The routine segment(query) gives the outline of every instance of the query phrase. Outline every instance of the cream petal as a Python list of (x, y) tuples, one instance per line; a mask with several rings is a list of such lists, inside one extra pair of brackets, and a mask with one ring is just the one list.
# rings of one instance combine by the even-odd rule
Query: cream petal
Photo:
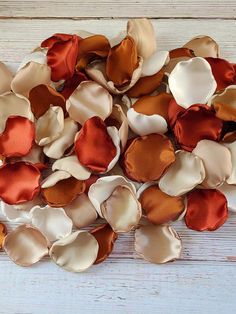
[(156, 40), (155, 32), (153, 27), (151, 21), (145, 18), (141, 18), (139, 19), (132, 19), (128, 21), (127, 26), (127, 34), (133, 38), (136, 43), (138, 52), (138, 55), (142, 56), (144, 58), (149, 58), (155, 51), (157, 47)]
[(157, 114), (149, 115), (142, 114), (135, 111), (134, 108), (130, 108), (127, 112), (127, 117), (129, 125), (133, 132), (141, 136), (142, 136), (154, 133), (165, 134), (168, 130), (168, 126), (166, 121), (162, 116)]
[(68, 236), (71, 234), (73, 225), (72, 221), (66, 214), (63, 208), (53, 208), (49, 206), (42, 207), (36, 206), (30, 212), (32, 220), (32, 224), (41, 231), (44, 236), (50, 241), (54, 241)]
[(165, 65), (169, 62), (170, 58), (169, 57), (169, 52), (167, 51), (157, 51), (147, 59), (144, 59), (142, 69), (142, 75), (140, 76), (151, 76), (155, 74), (160, 71), (163, 67)]
[(97, 257), (99, 246), (97, 241), (93, 235), (88, 232), (84, 231), (77, 231), (67, 237), (62, 239), (58, 241), (53, 244), (50, 250), (50, 256), (55, 263), (59, 266), (68, 271), (75, 272), (80, 272), (84, 271), (93, 265)]
[(197, 156), (189, 152), (183, 151), (176, 151), (176, 158), (175, 162), (171, 165), (167, 171), (159, 181), (159, 188), (165, 193), (171, 196), (179, 196), (184, 194), (190, 191), (195, 187), (200, 184), (201, 184), (205, 177), (205, 171), (203, 163), (201, 159)]
[(6, 122), (9, 116), (19, 116), (24, 117), (32, 121), (34, 121), (34, 117), (32, 112), (31, 111), (30, 103), (28, 99), (23, 96), (16, 94), (12, 92), (10, 92), (2, 95), (0, 95), (0, 113), (1, 111), (0, 120), (0, 133), (4, 132)]
[(12, 261), (21, 266), (30, 266), (41, 260), (45, 256), (48, 254), (48, 244), (46, 238), (42, 235), (40, 231), (33, 227), (29, 225), (21, 225), (7, 235), (4, 240), (3, 247), (6, 253)]
[(97, 218), (98, 217), (96, 209), (94, 207), (86, 194), (81, 194), (71, 203), (64, 208), (64, 209), (66, 213), (71, 219), (75, 227), (79, 229), (85, 227), (86, 227), (93, 223)]
[(192, 152), (192, 153), (198, 156), (202, 159), (204, 166), (206, 175), (204, 180), (201, 185), (205, 188), (216, 188), (223, 184), (224, 181), (229, 178), (232, 171), (232, 166), (231, 155), (229, 149), (222, 145), (216, 142), (208, 140), (200, 140)]
[(137, 199), (139, 199), (142, 193), (149, 187), (154, 185), (158, 185), (158, 182), (152, 181), (148, 182), (146, 182), (140, 186), (136, 193)]
[(13, 78), (13, 76), (9, 69), (7, 67), (4, 63), (0, 62), (0, 95), (4, 93), (9, 92), (11, 89), (11, 82)]
[(78, 159), (75, 155), (73, 155), (71, 156), (65, 157), (61, 159), (56, 160), (53, 164), (52, 166), (52, 170), (54, 171), (58, 170), (67, 171), (70, 175), (79, 180), (85, 180), (89, 178), (91, 173), (84, 167), (81, 165)]
[(194, 51), (194, 54), (198, 57), (204, 57), (202, 58), (209, 57), (218, 58), (219, 56), (219, 47), (215, 40), (210, 37), (210, 36), (201, 35), (193, 38), (189, 41), (182, 47), (187, 48), (188, 48)]
[(223, 193), (227, 200), (227, 203), (229, 211), (234, 212), (236, 213), (236, 185), (224, 183), (224, 184), (219, 187), (218, 190)]
[(75, 136), (78, 130), (78, 125), (75, 121), (70, 118), (66, 118), (64, 121), (64, 128), (59, 138), (52, 142), (44, 146), (43, 150), (44, 154), (51, 158), (56, 159), (58, 159), (62, 157), (67, 149), (74, 143)]
[(224, 143), (223, 145), (229, 149), (231, 156), (232, 166), (232, 170), (230, 175), (227, 179), (226, 182), (229, 184), (236, 184), (236, 142), (231, 142), (233, 143)]
[(167, 225), (158, 225), (160, 226), (152, 225), (145, 225), (138, 228), (135, 232), (135, 251), (140, 255), (146, 260), (152, 263), (160, 264), (172, 261), (180, 257), (182, 247), (180, 238), (174, 229)]
[(59, 138), (63, 131), (64, 127), (64, 116), (62, 108), (58, 106), (54, 106), (49, 108), (47, 112), (37, 120), (36, 125), (36, 137), (35, 141), (39, 146), (43, 146), (52, 142), (58, 138)]
[(187, 61), (182, 61), (177, 64), (174, 69), (171, 73), (169, 77), (169, 86), (172, 93), (174, 97), (178, 104), (185, 108), (187, 108), (194, 104), (198, 103), (203, 104), (207, 103), (210, 98), (214, 93), (217, 85), (211, 70), (209, 63), (204, 59), (200, 57), (194, 57)]
[(18, 160), (19, 160), (32, 163), (34, 164), (39, 163), (43, 163), (44, 159), (42, 147), (41, 147), (37, 145), (35, 143), (29, 153), (25, 156), (18, 158)]
[(50, 85), (51, 79), (51, 69), (47, 65), (38, 63), (32, 61), (18, 71), (13, 79), (11, 83), (11, 88), (13, 92), (24, 95), (24, 96), (28, 97), (31, 89), (36, 86), (42, 84), (46, 85)]
[(23, 68), (29, 63), (33, 61), (34, 62), (39, 63), (37, 64), (47, 65), (47, 60), (46, 49), (42, 49), (40, 50), (34, 51), (29, 54), (26, 55), (23, 59), (19, 66), (17, 71), (18, 71)]
[(115, 165), (119, 159), (120, 155), (120, 141), (119, 132), (116, 127), (109, 127), (108, 126), (107, 131), (113, 142), (116, 148), (116, 155), (110, 163), (107, 168), (107, 170), (106, 172), (110, 171)]
[(62, 180), (70, 178), (71, 176), (68, 172), (60, 170), (55, 172), (54, 172), (51, 174), (42, 182), (41, 187), (42, 188), (48, 188), (53, 186), (58, 182)]
[(130, 189), (126, 186), (117, 186), (114, 190), (108, 199), (104, 201), (101, 205), (101, 209), (103, 216), (111, 226), (114, 232), (119, 233), (128, 232), (138, 225), (140, 219), (142, 215), (141, 206), (136, 197)]
[(101, 205), (105, 200), (109, 198), (115, 188), (119, 186), (125, 186), (131, 189), (131, 190), (135, 195), (136, 191), (134, 185), (122, 176), (118, 175), (115, 175), (111, 176), (105, 176), (98, 179), (95, 183), (91, 185), (88, 192), (88, 196), (89, 198), (99, 215), (99, 216), (103, 217), (103, 215), (101, 209)]
[(95, 82), (89, 81), (85, 81), (80, 83), (80, 84), (69, 98), (66, 103), (67, 110), (71, 118), (83, 125), (85, 121), (94, 116), (98, 116), (104, 120), (111, 114), (113, 102), (111, 96), (106, 89), (101, 86)]
[(127, 36), (127, 32), (126, 31), (122, 31), (120, 32), (115, 36), (109, 40), (111, 48), (117, 45)]

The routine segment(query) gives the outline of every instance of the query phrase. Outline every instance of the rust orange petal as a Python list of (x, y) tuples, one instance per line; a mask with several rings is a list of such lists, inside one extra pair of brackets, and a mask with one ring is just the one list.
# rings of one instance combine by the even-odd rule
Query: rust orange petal
[(164, 224), (176, 220), (182, 214), (185, 209), (185, 206), (183, 197), (173, 197), (161, 191), (158, 186), (151, 186), (145, 190), (140, 196), (139, 200), (144, 211), (149, 221), (154, 224)]
[(162, 70), (151, 76), (141, 77), (137, 82), (132, 88), (128, 90), (127, 95), (132, 98), (137, 98), (150, 94), (156, 90), (160, 85), (163, 79), (164, 75), (164, 71)]
[(191, 49), (185, 48), (178, 48), (171, 50), (169, 53), (169, 55), (170, 59), (174, 58), (189, 57), (191, 58), (195, 56), (193, 51)]
[(86, 187), (84, 192), (87, 194), (88, 194), (88, 191), (91, 185), (95, 183), (99, 178), (99, 176), (92, 174), (86, 181), (85, 179), (85, 183)]
[(135, 42), (131, 37), (127, 36), (126, 38), (122, 40), (119, 44), (111, 48), (108, 55), (106, 65), (106, 73), (109, 80), (113, 82), (115, 86), (123, 86), (128, 85), (132, 77), (133, 72), (138, 66), (138, 61), (137, 48)]
[(0, 251), (2, 248), (3, 241), (5, 237), (7, 234), (7, 230), (6, 226), (2, 223), (0, 223)]
[(168, 120), (171, 127), (174, 127), (175, 124), (178, 116), (186, 111), (187, 110), (176, 103), (175, 99), (171, 99), (168, 108)]
[(174, 126), (173, 130), (176, 138), (178, 142), (182, 148), (188, 151), (192, 151), (200, 140), (206, 139), (216, 141), (218, 141), (220, 138), (223, 126), (223, 121), (217, 118), (211, 108), (206, 105), (197, 105), (197, 104), (190, 107), (183, 113), (179, 115)]
[(92, 230), (91, 229), (91, 234), (95, 237), (99, 245), (99, 249), (98, 253), (97, 258), (94, 264), (98, 264), (102, 262), (109, 256), (113, 249), (114, 244), (118, 237), (118, 236), (112, 229), (109, 224), (104, 224), (100, 226)]
[(22, 162), (17, 162), (15, 163), (11, 163), (3, 165), (0, 169), (0, 197), (5, 203), (13, 205), (29, 201), (31, 200), (39, 193), (40, 189), (39, 180), (40, 182), (40, 171), (33, 165), (28, 163)]
[(228, 215), (227, 201), (225, 197), (222, 193), (217, 190), (202, 189), (198, 189), (189, 193), (187, 197), (187, 211), (185, 217), (185, 222), (188, 228), (198, 231), (203, 231), (207, 230), (209, 231), (213, 231), (217, 229), (223, 225), (227, 219)]
[(166, 136), (158, 134), (151, 134), (149, 135), (135, 138), (129, 145), (126, 150), (124, 154), (122, 164), (123, 164), (123, 168), (128, 178), (135, 181), (140, 182), (145, 182), (158, 180), (162, 176), (166, 170), (175, 160), (174, 149), (170, 140)]
[(95, 172), (105, 172), (109, 165), (116, 155), (116, 148), (112, 140), (107, 131), (106, 125), (101, 118), (97, 117), (92, 117), (85, 122), (75, 142), (75, 151), (78, 158), (81, 164), (86, 167)]
[(61, 92), (60, 92), (63, 97), (67, 100), (71, 95), (74, 91), (79, 85), (82, 82), (88, 80), (87, 76), (84, 73), (80, 72), (76, 72), (78, 73), (74, 73), (74, 75), (70, 78), (66, 80), (63, 86), (63, 88)]
[(232, 105), (225, 103), (215, 102), (213, 105), (217, 117), (225, 121), (232, 121), (236, 122), (236, 107), (235, 109)]
[(236, 83), (236, 72), (234, 67), (232, 64), (225, 60), (220, 58), (216, 58), (208, 57), (210, 58), (206, 58), (211, 67), (213, 75), (217, 83), (217, 90), (220, 90), (225, 88), (230, 85), (232, 85)]
[(61, 107), (63, 109), (64, 113), (66, 113), (65, 100), (65, 98), (59, 93), (51, 87), (43, 84), (40, 84), (32, 89), (29, 94), (29, 98), (31, 105), (31, 109), (34, 114), (36, 118), (38, 118), (44, 114), (46, 113), (46, 112), (50, 107), (50, 105), (57, 106)]
[(6, 122), (6, 126), (4, 132), (0, 136), (0, 154), (6, 157), (19, 157), (27, 155), (31, 149), (34, 141), (35, 135), (35, 127), (33, 122), (24, 117), (16, 116), (10, 116)]
[(42, 188), (41, 190), (42, 196), (45, 202), (52, 207), (62, 207), (66, 206), (70, 203), (79, 195), (83, 193), (85, 189), (85, 185), (84, 181), (82, 181), (78, 180), (73, 177), (70, 177), (70, 178), (62, 180), (58, 182), (53, 186), (46, 188)]

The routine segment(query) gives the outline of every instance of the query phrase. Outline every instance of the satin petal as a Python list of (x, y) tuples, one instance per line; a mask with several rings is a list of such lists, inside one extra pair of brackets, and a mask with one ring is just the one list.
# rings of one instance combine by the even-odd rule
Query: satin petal
[(195, 55), (198, 57), (211, 57), (215, 58), (219, 57), (219, 47), (215, 40), (209, 36), (204, 35), (200, 35), (193, 38), (184, 45), (183, 47), (193, 50)]
[(171, 50), (169, 53), (169, 57), (170, 59), (168, 63), (165, 67), (165, 72), (170, 74), (178, 63), (183, 61), (187, 61), (195, 56), (192, 50), (191, 50), (187, 48), (178, 48)]
[(232, 169), (230, 176), (227, 178), (226, 182), (229, 184), (236, 184), (236, 142), (231, 142), (233, 143), (224, 143), (223, 145), (227, 148), (229, 149), (231, 155)]
[(11, 89), (11, 82), (13, 78), (13, 76), (9, 69), (7, 67), (4, 63), (0, 62), (0, 95), (10, 91)]
[(227, 202), (228, 210), (235, 213), (236, 211), (236, 185), (225, 183), (219, 187), (218, 190), (224, 195), (227, 200)]
[(151, 56), (147, 59), (144, 59), (143, 65), (142, 68), (142, 77), (149, 76), (151, 76), (155, 74), (161, 70), (169, 61), (170, 60), (168, 51), (157, 51)]
[(2, 223), (0, 221), (0, 250), (2, 249), (2, 245), (5, 237), (7, 234), (7, 230), (6, 226)]

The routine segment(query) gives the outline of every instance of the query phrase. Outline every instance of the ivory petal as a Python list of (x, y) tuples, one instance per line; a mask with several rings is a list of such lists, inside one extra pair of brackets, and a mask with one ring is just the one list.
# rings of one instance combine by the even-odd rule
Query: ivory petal
[(42, 188), (48, 188), (53, 186), (58, 182), (62, 180), (70, 178), (71, 176), (68, 172), (60, 170), (55, 172), (54, 172), (51, 174), (42, 182), (41, 187)]
[(224, 143), (223, 145), (229, 149), (231, 155), (232, 169), (230, 176), (227, 178), (226, 182), (229, 184), (236, 184), (236, 142), (231, 142), (233, 143)]
[(11, 89), (11, 82), (13, 78), (13, 76), (9, 69), (7, 67), (4, 63), (0, 62), (0, 95), (4, 93), (9, 92)]
[(236, 213), (236, 185), (230, 184), (229, 184), (225, 182), (225, 183), (218, 188), (219, 191), (224, 194), (224, 195), (227, 200), (228, 207), (229, 211)]
[(151, 76), (155, 74), (160, 71), (163, 67), (165, 65), (169, 62), (170, 58), (169, 57), (169, 52), (167, 51), (157, 51), (147, 59), (144, 59), (142, 69), (142, 77), (145, 76)]

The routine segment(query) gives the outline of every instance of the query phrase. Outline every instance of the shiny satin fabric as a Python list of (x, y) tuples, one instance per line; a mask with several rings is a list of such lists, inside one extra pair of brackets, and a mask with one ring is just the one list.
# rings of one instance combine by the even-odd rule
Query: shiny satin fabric
[(74, 73), (72, 77), (68, 79), (64, 82), (62, 90), (60, 92), (65, 99), (67, 100), (78, 86), (79, 86), (80, 83), (84, 81), (89, 80), (85, 74), (81, 72), (76, 72), (78, 73)]
[(0, 251), (2, 248), (3, 241), (5, 237), (7, 234), (7, 230), (6, 226), (2, 223), (0, 221)]
[(178, 116), (182, 114), (186, 111), (186, 109), (179, 105), (177, 103), (174, 98), (170, 100), (168, 108), (168, 121), (171, 127), (174, 127), (176, 121)]

